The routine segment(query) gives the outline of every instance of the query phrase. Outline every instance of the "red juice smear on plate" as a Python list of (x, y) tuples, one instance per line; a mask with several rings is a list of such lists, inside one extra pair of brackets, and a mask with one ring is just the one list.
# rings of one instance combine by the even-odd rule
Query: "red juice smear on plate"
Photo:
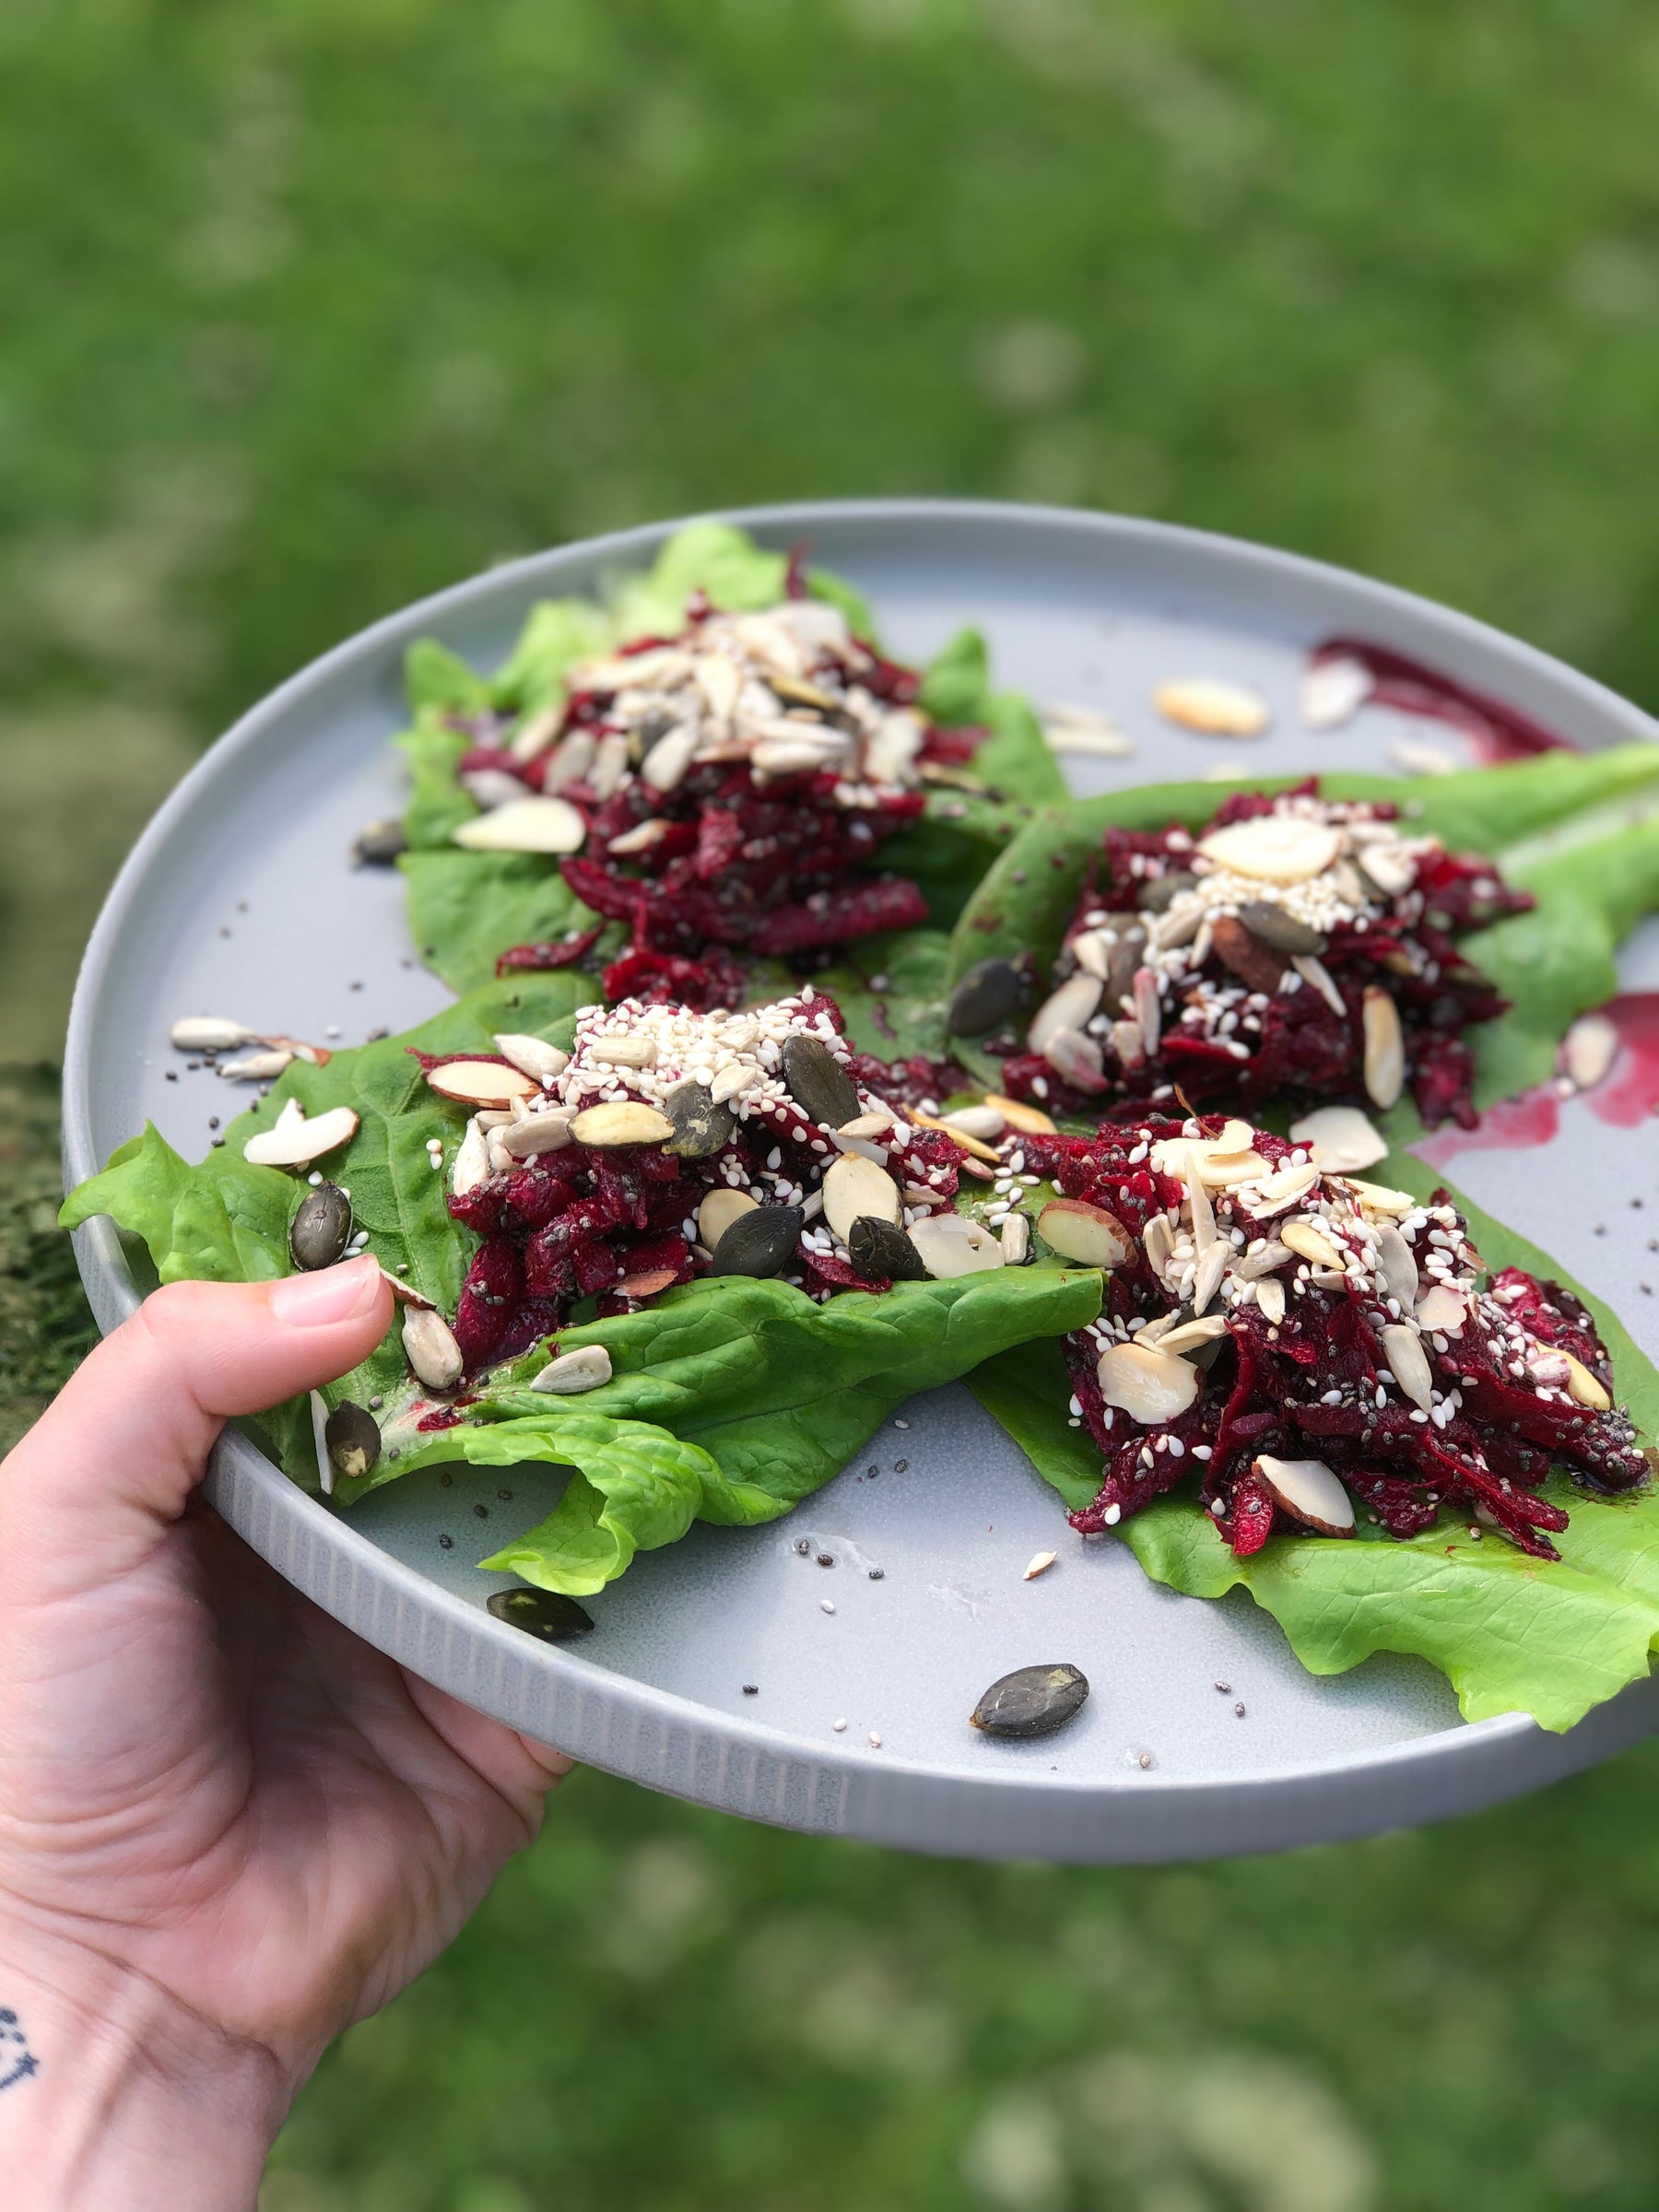
[(1552, 749), (1570, 749), (1566, 739), (1518, 709), (1392, 649), (1347, 637), (1323, 641), (1311, 654), (1313, 665), (1338, 658), (1358, 660), (1369, 670), (1374, 681), (1370, 701), (1449, 724), (1465, 733), (1480, 765), (1494, 765), (1528, 758)]
[[(1602, 1008), (1619, 1032), (1619, 1048), (1607, 1076), (1594, 1088), (1577, 1094), (1601, 1121), (1613, 1127), (1635, 1128), (1659, 1109), (1659, 992), (1624, 994)], [(1488, 1109), (1474, 1130), (1448, 1128), (1435, 1133), (1409, 1148), (1431, 1166), (1445, 1170), (1460, 1153), (1472, 1150), (1520, 1148), (1548, 1144), (1559, 1132), (1560, 1099), (1552, 1081)]]

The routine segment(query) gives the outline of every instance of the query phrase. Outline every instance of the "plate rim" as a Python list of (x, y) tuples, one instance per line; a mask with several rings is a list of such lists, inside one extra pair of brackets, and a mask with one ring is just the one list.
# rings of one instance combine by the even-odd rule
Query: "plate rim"
[[(810, 1764), (847, 1787), (880, 1775), (888, 1800), (907, 1786), (989, 1805), (1038, 1803), (1094, 1810), (1109, 1823), (1134, 1806), (1165, 1811), (1204, 1805), (1222, 1812), (1256, 1797), (1280, 1802), (1360, 1783), (1374, 1791), (1406, 1768), (1441, 1771), (1482, 1758), (1504, 1777), (1489, 1795), (1501, 1796), (1588, 1763), (1659, 1724), (1659, 1676), (1632, 1685), (1559, 1735), (1518, 1711), (1309, 1763), (1228, 1777), (1185, 1777), (1126, 1771), (1121, 1778), (965, 1771), (809, 1739), (592, 1664), (528, 1638), (391, 1555), (295, 1485), (241, 1434), (229, 1430), (216, 1451), (207, 1493), (236, 1526), (265, 1514), (288, 1523), (300, 1544), (344, 1556), (353, 1576), (435, 1621), (512, 1673), (532, 1675), (569, 1704), (603, 1683), (604, 1702), (637, 1735), (641, 1726), (723, 1736), (737, 1750), (782, 1765)], [(871, 498), (782, 502), (703, 512), (554, 546), (464, 578), (386, 615), (325, 651), (254, 702), (204, 752), (151, 817), (106, 895), (77, 973), (65, 1043), (63, 1156), (66, 1190), (98, 1170), (89, 1114), (99, 993), (112, 953), (154, 861), (206, 789), (316, 689), (489, 600), (532, 588), (567, 566), (636, 563), (689, 522), (718, 520), (776, 537), (833, 524), (975, 523), (1109, 542), (1246, 563), (1256, 574), (1363, 591), (1370, 603), (1478, 647), (1576, 697), (1577, 704), (1651, 743), (1659, 727), (1639, 706), (1556, 657), (1465, 612), (1332, 562), (1185, 524), (1029, 503), (942, 498)], [(102, 1335), (136, 1307), (140, 1298), (112, 1221), (99, 1215), (74, 1233), (77, 1264)], [(576, 1756), (663, 1788), (662, 1768), (618, 1758), (622, 1732), (609, 1726)], [(782, 1821), (931, 1848), (875, 1822)], [(1330, 1805), (1318, 1834), (1371, 1832), (1386, 1818), (1352, 1830)], [(1044, 1855), (1147, 1855), (1100, 1835), (1094, 1850)], [(974, 1846), (955, 1833), (932, 1848), (959, 1853)], [(1285, 1842), (1312, 1840), (1305, 1821), (1293, 1821)], [(1278, 1848), (1254, 1840), (1238, 1849)]]

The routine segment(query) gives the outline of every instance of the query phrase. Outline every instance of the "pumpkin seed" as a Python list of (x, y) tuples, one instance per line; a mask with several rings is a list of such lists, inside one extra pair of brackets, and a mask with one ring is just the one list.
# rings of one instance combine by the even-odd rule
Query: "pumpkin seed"
[(411, 1368), (418, 1379), (430, 1390), (446, 1390), (461, 1378), (465, 1362), (453, 1331), (435, 1308), (410, 1308), (405, 1314), (401, 1334), (403, 1345)]
[(1020, 1668), (999, 1678), (984, 1692), (970, 1717), (970, 1725), (988, 1734), (1018, 1738), (1041, 1735), (1054, 1731), (1077, 1715), (1089, 1693), (1089, 1682), (1080, 1669), (1067, 1662)]
[(324, 1182), (309, 1191), (295, 1213), (289, 1233), (289, 1249), (296, 1267), (311, 1272), (333, 1265), (341, 1258), (352, 1231), (351, 1203), (343, 1189), (330, 1182)]
[(324, 1447), (336, 1475), (347, 1479), (360, 1479), (372, 1470), (381, 1453), (381, 1433), (373, 1417), (364, 1407), (347, 1400), (335, 1406), (327, 1418), (324, 1432)]
[(544, 1641), (554, 1643), (588, 1634), (595, 1626), (591, 1617), (576, 1600), (563, 1594), (525, 1587), (490, 1594), (486, 1607), (493, 1618), (520, 1629)]
[(1329, 938), (1280, 906), (1269, 901), (1251, 901), (1240, 906), (1237, 918), (1255, 937), (1275, 949), (1289, 955), (1322, 955), (1327, 948)]
[(775, 1277), (793, 1257), (804, 1225), (804, 1212), (800, 1206), (759, 1206), (740, 1215), (726, 1228), (713, 1250), (712, 1271), (716, 1276), (742, 1276), (759, 1278)]
[(871, 1216), (860, 1216), (852, 1222), (846, 1241), (852, 1266), (865, 1279), (885, 1277), (892, 1281), (925, 1279), (927, 1271), (919, 1250), (902, 1230), (888, 1221)]
[(688, 1160), (713, 1158), (729, 1143), (736, 1128), (736, 1117), (729, 1105), (716, 1102), (708, 1088), (694, 1080), (680, 1083), (663, 1101), (664, 1110), (674, 1127), (674, 1135), (662, 1147), (669, 1155)]
[(948, 1002), (946, 1025), (948, 1033), (963, 1036), (976, 1036), (987, 1033), (1016, 1017), (1026, 1000), (1026, 981), (1018, 969), (1006, 959), (988, 958), (975, 964), (958, 982)]
[(841, 1154), (830, 1165), (823, 1179), (822, 1189), (825, 1219), (833, 1235), (844, 1244), (853, 1220), (866, 1214), (900, 1226), (903, 1211), (898, 1186), (885, 1170), (853, 1150)]
[(577, 1141), (600, 1149), (643, 1144), (665, 1145), (675, 1135), (675, 1125), (658, 1109), (639, 1101), (624, 1100), (602, 1103), (577, 1113), (571, 1124), (571, 1135)]
[(787, 1038), (782, 1050), (782, 1075), (790, 1094), (811, 1121), (828, 1129), (838, 1129), (859, 1117), (862, 1110), (856, 1088), (841, 1063), (818, 1038), (795, 1033)]
[(351, 849), (353, 860), (359, 865), (392, 866), (407, 848), (407, 839), (401, 819), (386, 818), (371, 821), (357, 836)]

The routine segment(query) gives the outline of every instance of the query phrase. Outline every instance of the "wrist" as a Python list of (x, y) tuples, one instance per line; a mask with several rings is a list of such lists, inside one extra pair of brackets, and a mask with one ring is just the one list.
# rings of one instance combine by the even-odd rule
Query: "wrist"
[(293, 2087), (269, 2051), (227, 2037), (147, 1979), (72, 1941), (41, 1935), (0, 1917), (0, 2011), (15, 2017), (0, 2030), (0, 2200), (10, 2212), (75, 2212), (120, 2205), (124, 2212), (253, 2212), (267, 2150), (286, 2112)]

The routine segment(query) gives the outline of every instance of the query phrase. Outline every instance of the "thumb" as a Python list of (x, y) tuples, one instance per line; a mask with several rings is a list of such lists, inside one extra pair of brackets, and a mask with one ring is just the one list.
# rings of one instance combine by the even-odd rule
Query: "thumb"
[(368, 1356), (391, 1325), (393, 1295), (371, 1257), (259, 1286), (183, 1282), (158, 1290), (91, 1354), (28, 1436), (0, 1466), (0, 1549), (10, 1559), (12, 1589), (27, 1568), (31, 1587), (107, 1579), (138, 1563), (182, 1512), (227, 1417), (265, 1410), (343, 1373)]

